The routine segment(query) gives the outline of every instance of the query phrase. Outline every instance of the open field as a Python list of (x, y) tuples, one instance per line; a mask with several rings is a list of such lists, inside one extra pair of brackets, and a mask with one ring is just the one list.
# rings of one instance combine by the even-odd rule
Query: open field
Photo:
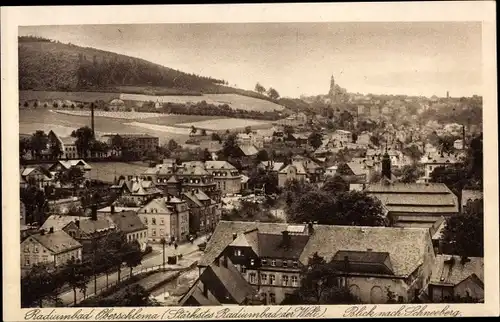
[[(122, 119), (129, 119), (127, 120), (136, 119), (140, 119), (169, 116), (167, 114), (163, 114), (146, 112), (133, 112), (111, 111), (94, 111), (95, 117), (102, 117)], [(90, 117), (90, 111), (86, 110), (85, 111), (81, 110), (54, 110), (54, 112), (64, 114), (70, 115)]]
[(177, 126), (190, 128), (192, 126), (202, 129), (217, 131), (229, 129), (239, 129), (247, 127), (245, 126), (250, 126), (253, 128), (265, 128), (273, 126), (271, 121), (252, 120), (250, 119), (242, 119), (227, 118), (223, 119), (219, 119), (203, 121), (177, 124)]
[(119, 99), (133, 101), (151, 101), (163, 103), (171, 102), (174, 103), (195, 103), (205, 101), (209, 104), (219, 105), (226, 104), (235, 109), (240, 109), (244, 110), (265, 112), (267, 111), (271, 112), (275, 110), (281, 111), (285, 108), (282, 106), (268, 101), (240, 95), (236, 94), (205, 94), (201, 96), (185, 96), (187, 95), (175, 96), (172, 95), (164, 96), (142, 95), (138, 94), (121, 94)]

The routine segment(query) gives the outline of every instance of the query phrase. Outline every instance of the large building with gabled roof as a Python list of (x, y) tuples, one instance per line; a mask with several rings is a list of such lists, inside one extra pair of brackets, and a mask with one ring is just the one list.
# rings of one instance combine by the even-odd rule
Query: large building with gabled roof
[(207, 244), (204, 255), (198, 262), (201, 274), (217, 259), (227, 257), (249, 284), (258, 292), (260, 301), (265, 304), (279, 304), (290, 294), (297, 290), (300, 286), (304, 270), (312, 256), (316, 254), (333, 263), (341, 273), (338, 284), (347, 288), (364, 303), (387, 303), (387, 288), (391, 289), (400, 301), (409, 302), (424, 291), (430, 279), (435, 259), (435, 255), (429, 230), (420, 228), (368, 227), (321, 225), (311, 223), (299, 224), (221, 221)]

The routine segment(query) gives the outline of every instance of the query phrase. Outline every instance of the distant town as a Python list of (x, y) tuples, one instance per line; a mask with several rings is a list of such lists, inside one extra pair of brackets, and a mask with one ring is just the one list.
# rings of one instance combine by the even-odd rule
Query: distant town
[[(483, 223), (482, 97), (455, 97), (446, 92), (442, 97), (423, 97), (353, 94), (337, 85), (332, 75), (328, 94), (279, 101), (284, 110), (269, 112), (237, 112), (229, 106), (220, 108), (207, 102), (187, 105), (149, 100), (144, 102), (117, 98), (106, 101), (34, 98), (19, 101), (20, 111), (49, 110), (56, 116), (71, 115), (88, 123), (68, 133), (58, 133), (57, 128), (19, 135), (20, 178), (21, 290), (23, 307), (88, 306), (197, 306), (232, 305), (483, 302), (484, 298)], [(268, 124), (221, 129), (186, 124), (184, 141), (147, 133), (98, 132), (95, 125), (116, 117), (137, 120), (155, 115), (192, 114), (196, 111), (225, 111), (229, 117), (266, 120)], [(257, 83), (252, 104), (267, 103), (258, 94), (278, 103), (280, 94)]]

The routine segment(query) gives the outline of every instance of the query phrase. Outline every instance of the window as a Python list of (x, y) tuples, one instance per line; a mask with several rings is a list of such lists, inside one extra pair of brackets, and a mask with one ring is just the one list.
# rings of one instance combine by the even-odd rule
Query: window
[(164, 229), (160, 229), (159, 232), (160, 236), (164, 236)]
[(43, 255), (43, 262), (48, 262), (48, 255)]
[(267, 260), (266, 259), (262, 259), (261, 261), (261, 265), (266, 265), (267, 264)]
[(271, 266), (276, 266), (276, 260), (272, 260), (271, 262)]
[(240, 249), (235, 249), (234, 253), (236, 257), (237, 256), (242, 256), (242, 253)]
[(283, 275), (282, 280), (282, 284), (283, 286), (287, 286), (289, 282), (289, 277), (287, 275)]
[(251, 266), (255, 265), (255, 263), (254, 259), (252, 259), (251, 258), (250, 263)]
[(267, 275), (265, 274), (261, 274), (261, 280), (262, 284), (267, 284)]
[(29, 246), (27, 245), (25, 245), (24, 250), (24, 252), (29, 253)]
[(270, 285), (274, 285), (275, 283), (275, 275), (273, 274), (272, 273), (269, 277), (269, 283)]
[(246, 273), (246, 267), (245, 266), (241, 266), (240, 269), (241, 273), (244, 274)]
[(39, 250), (38, 246), (35, 246), (35, 248), (34, 252), (37, 253), (39, 252)]
[(156, 219), (154, 218), (150, 219), (152, 220), (152, 225), (156, 225)]
[(30, 265), (30, 261), (28, 257), (26, 257), (25, 260), (25, 266), (29, 266)]
[(256, 279), (256, 273), (250, 273), (249, 276), (250, 283), (255, 283)]
[(298, 280), (297, 276), (292, 276), (291, 281), (292, 279), (292, 286), (298, 286)]
[(276, 304), (276, 300), (275, 295), (274, 293), (269, 293), (269, 304)]
[(164, 225), (164, 220), (163, 217), (160, 221), (160, 225)]
[(153, 229), (152, 232), (152, 236), (156, 236), (156, 229)]
[(298, 267), (298, 261), (293, 261), (293, 267), (296, 268)]
[(282, 265), (282, 266), (286, 268), (288, 265), (288, 261), (287, 260), (283, 260)]

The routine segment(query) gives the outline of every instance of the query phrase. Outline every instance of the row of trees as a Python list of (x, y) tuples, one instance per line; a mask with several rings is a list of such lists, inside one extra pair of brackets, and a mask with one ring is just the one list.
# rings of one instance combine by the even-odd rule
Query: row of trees
[(97, 277), (101, 274), (106, 274), (106, 280), (110, 273), (117, 272), (119, 282), (121, 278), (121, 270), (124, 262), (130, 268), (130, 278), (133, 272), (133, 268), (141, 264), (143, 254), (137, 242), (128, 243), (123, 233), (114, 233), (101, 240), (92, 240), (92, 254), (86, 259), (82, 261), (73, 259), (69, 260), (66, 265), (61, 268), (54, 269), (47, 265), (43, 264), (37, 264), (21, 278), (21, 299), (22, 307), (30, 307), (34, 305), (42, 306), (44, 301), (56, 301), (64, 285), (68, 285), (73, 290), (74, 296), (74, 305), (77, 301), (77, 291), (83, 292), (85, 298), (89, 282), (94, 278), (94, 290), (97, 290)]
[(266, 88), (259, 83), (257, 83), (255, 87), (255, 91), (260, 94), (263, 95), (264, 93), (267, 94), (268, 97), (274, 100), (277, 100), (280, 96), (276, 89), (269, 87), (270, 88), (266, 90)]
[(195, 115), (222, 116), (237, 118), (250, 119), (273, 120), (278, 120), (284, 116), (278, 111), (264, 111), (237, 109), (231, 107), (227, 104), (210, 104), (203, 100), (203, 101), (190, 104), (169, 102), (163, 104), (160, 108), (156, 108), (154, 102), (145, 102), (141, 107), (137, 108), (137, 111), (144, 112), (148, 112), (172, 114)]

